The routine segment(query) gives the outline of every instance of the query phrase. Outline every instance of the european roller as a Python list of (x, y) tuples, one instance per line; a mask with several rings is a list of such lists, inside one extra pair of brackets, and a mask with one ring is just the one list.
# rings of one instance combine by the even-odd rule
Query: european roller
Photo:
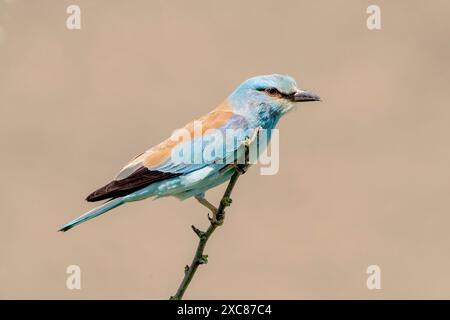
[[(180, 132), (185, 136), (174, 134), (166, 140), (153, 147), (136, 157), (123, 167), (114, 180), (88, 195), (86, 201), (93, 202), (107, 200), (106, 202), (63, 226), (59, 231), (67, 231), (75, 226), (127, 203), (153, 197), (157, 198), (169, 196), (173, 196), (183, 200), (193, 196), (202, 203), (208, 203), (204, 197), (206, 191), (228, 181), (238, 168), (235, 157), (242, 157), (242, 146), (241, 142), (252, 137), (251, 143), (257, 143), (258, 139), (254, 139), (255, 133), (262, 129), (269, 134), (264, 145), (258, 146), (257, 157), (270, 139), (270, 133), (276, 126), (281, 117), (294, 108), (299, 102), (320, 101), (318, 96), (309, 91), (298, 89), (295, 79), (286, 75), (273, 74), (250, 78), (238, 86), (225, 101), (212, 111), (188, 124)], [(192, 161), (181, 161), (173, 155), (188, 153)], [(206, 150), (215, 150), (206, 162), (203, 156)], [(217, 133), (223, 133), (227, 138), (217, 140)], [(234, 132), (233, 139), (228, 139), (226, 132)]]

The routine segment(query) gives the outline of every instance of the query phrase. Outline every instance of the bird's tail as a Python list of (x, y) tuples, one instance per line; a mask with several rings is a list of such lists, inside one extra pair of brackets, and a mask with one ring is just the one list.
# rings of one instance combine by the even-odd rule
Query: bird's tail
[(79, 217), (66, 224), (60, 229), (57, 231), (61, 231), (64, 232), (74, 227), (79, 224), (96, 217), (107, 212), (112, 209), (116, 208), (124, 203), (123, 197), (120, 197), (107, 202), (100, 206), (95, 208)]

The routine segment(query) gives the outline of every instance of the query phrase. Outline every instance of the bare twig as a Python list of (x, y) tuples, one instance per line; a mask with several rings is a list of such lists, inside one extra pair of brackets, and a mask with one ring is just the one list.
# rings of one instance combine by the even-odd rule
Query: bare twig
[(243, 143), (245, 150), (245, 159), (244, 164), (239, 164), (235, 163), (231, 165), (235, 168), (234, 172), (223, 195), (218, 208), (213, 205), (203, 197), (195, 197), (198, 201), (212, 212), (212, 217), (208, 216), (210, 224), (206, 231), (202, 231), (192, 225), (193, 230), (199, 238), (199, 242), (193, 259), (190, 265), (185, 265), (185, 275), (175, 295), (170, 297), (170, 299), (177, 300), (181, 300), (184, 294), (196, 272), (199, 265), (208, 263), (208, 256), (203, 253), (208, 240), (216, 229), (223, 224), (225, 216), (225, 208), (231, 205), (231, 194), (239, 177), (246, 172), (249, 165), (249, 147), (255, 138), (254, 135), (251, 140), (247, 138)]

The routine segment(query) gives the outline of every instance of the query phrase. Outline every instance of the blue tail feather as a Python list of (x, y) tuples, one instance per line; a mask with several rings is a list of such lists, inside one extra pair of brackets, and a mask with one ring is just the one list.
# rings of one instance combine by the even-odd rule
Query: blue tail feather
[(120, 197), (107, 202), (100, 206), (95, 208), (79, 217), (66, 224), (60, 229), (57, 231), (61, 231), (64, 232), (74, 227), (79, 224), (96, 217), (109, 211), (123, 204), (125, 202), (124, 201), (123, 197)]

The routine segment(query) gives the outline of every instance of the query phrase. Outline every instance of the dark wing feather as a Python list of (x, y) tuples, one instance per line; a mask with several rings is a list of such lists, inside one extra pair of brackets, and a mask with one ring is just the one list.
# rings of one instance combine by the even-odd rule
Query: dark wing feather
[(93, 202), (107, 199), (111, 199), (126, 195), (143, 188), (153, 183), (174, 177), (182, 175), (178, 173), (174, 173), (157, 171), (152, 171), (145, 167), (141, 167), (126, 178), (118, 180), (114, 180), (106, 185), (93, 192), (87, 196), (86, 201)]

